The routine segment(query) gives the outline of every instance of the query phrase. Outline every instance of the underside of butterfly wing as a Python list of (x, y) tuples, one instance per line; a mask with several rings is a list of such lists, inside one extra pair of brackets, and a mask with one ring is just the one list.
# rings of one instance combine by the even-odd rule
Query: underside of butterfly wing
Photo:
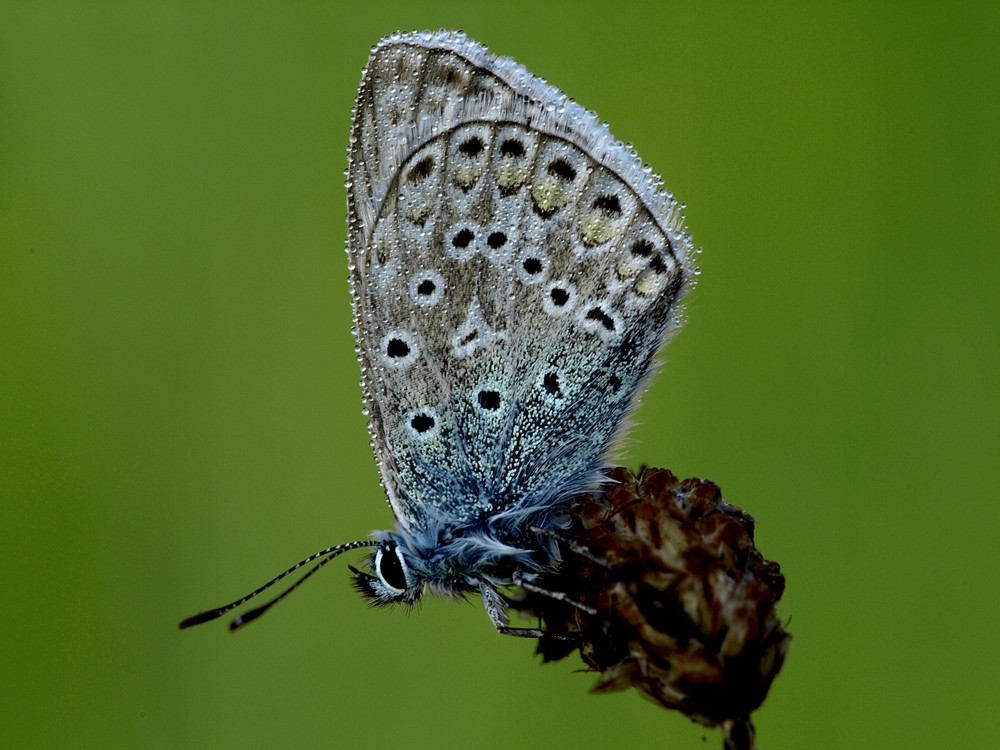
[(588, 112), (508, 59), (495, 57), (459, 33), (387, 37), (374, 49), (359, 89), (349, 153), (348, 209), (351, 288), (369, 427), (387, 493), (401, 530), (419, 531), (431, 526), (473, 524), (485, 518), (507, 518), (513, 525), (593, 485), (604, 457), (653, 370), (652, 361), (676, 322), (679, 301), (690, 283), (692, 247), (671, 196), (659, 191), (659, 181)]

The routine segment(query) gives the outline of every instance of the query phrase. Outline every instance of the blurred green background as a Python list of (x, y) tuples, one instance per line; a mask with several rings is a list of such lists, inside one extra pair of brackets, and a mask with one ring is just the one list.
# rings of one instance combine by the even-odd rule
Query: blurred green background
[(794, 636), (788, 662), (756, 718), (761, 748), (977, 748), (996, 744), (1000, 701), (997, 552), (1000, 173), (998, 6), (931, 3), (736, 6), (724, 3), (385, 3), (4, 2), (0, 9), (0, 554), (3, 576), (0, 627), (0, 745), (12, 748), (423, 747), (719, 747), (720, 736), (627, 693), (592, 697), (578, 659), (540, 667), (531, 643), (496, 636), (480, 605), (429, 600), (413, 613), (369, 611), (347, 584), (347, 555), (257, 624), (232, 636), (221, 622), (178, 633), (180, 618), (238, 597), (310, 552), (391, 526), (361, 414), (346, 278), (343, 170), (354, 93), (371, 44), (395, 29), (457, 27), (551, 81), (611, 122), (684, 202), (703, 270), (683, 328), (642, 408), (627, 458), (719, 482), (727, 498), (758, 518), (758, 545), (788, 576), (782, 611)]

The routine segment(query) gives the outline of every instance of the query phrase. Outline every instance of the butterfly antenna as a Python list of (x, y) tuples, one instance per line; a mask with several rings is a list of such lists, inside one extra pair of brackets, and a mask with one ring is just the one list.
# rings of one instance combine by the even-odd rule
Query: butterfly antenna
[(320, 569), (327, 563), (331, 561), (336, 555), (331, 555), (321, 560), (300, 579), (272, 600), (263, 605), (248, 611), (234, 619), (229, 626), (229, 631), (234, 631), (240, 628), (258, 618), (300, 586), (310, 577)]
[(183, 620), (178, 626), (181, 630), (216, 619), (260, 594), (287, 576), (304, 566), (320, 558), (326, 557), (296, 583), (272, 601), (237, 618), (230, 625), (230, 630), (235, 630), (260, 616), (268, 609), (293, 591), (321, 567), (341, 553), (363, 547), (377, 546), (381, 542), (370, 540), (364, 540), (331, 547), (316, 553), (301, 561), (251, 593), (225, 606), (199, 613)]

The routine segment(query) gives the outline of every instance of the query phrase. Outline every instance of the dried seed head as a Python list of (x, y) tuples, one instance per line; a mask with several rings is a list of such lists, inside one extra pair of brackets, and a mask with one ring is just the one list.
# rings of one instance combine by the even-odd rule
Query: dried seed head
[[(534, 581), (540, 588), (566, 594), (564, 601), (519, 588), (511, 605), (515, 611), (540, 618), (549, 631), (579, 633), (579, 642), (541, 638), (537, 649), (545, 661), (561, 659), (577, 647), (584, 661), (601, 674), (592, 692), (607, 692), (632, 687), (661, 706), (678, 710), (706, 726), (723, 725), (730, 747), (753, 747), (750, 713), (759, 706), (782, 665), (790, 639), (775, 611), (785, 585), (778, 564), (764, 559), (753, 545), (754, 518), (723, 500), (718, 485), (697, 479), (679, 480), (667, 470), (647, 469), (639, 477), (619, 467), (610, 474), (617, 484), (600, 496), (584, 496), (572, 511), (573, 529), (560, 543), (564, 559), (558, 570)], [(598, 613), (592, 615), (572, 602)]]

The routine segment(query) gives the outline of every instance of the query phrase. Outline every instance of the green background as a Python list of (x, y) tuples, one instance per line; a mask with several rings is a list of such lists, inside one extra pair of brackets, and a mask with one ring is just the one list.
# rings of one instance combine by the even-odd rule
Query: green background
[(310, 552), (391, 526), (362, 419), (346, 278), (343, 170), (354, 93), (371, 45), (394, 29), (458, 27), (552, 82), (612, 123), (684, 203), (703, 269), (682, 329), (640, 413), (627, 459), (713, 480), (758, 520), (758, 545), (789, 578), (781, 610), (795, 636), (787, 662), (757, 718), (761, 748), (989, 747), (997, 743), (1000, 667), (997, 542), (1000, 213), (1000, 15), (995, 7), (937, 3), (736, 6), (722, 3), (359, 3), (8, 3), (0, 5), (0, 528), (0, 746), (18, 748), (522, 747), (719, 747), (720, 736), (627, 693), (595, 697), (577, 659), (540, 667), (530, 643), (496, 636), (479, 604), (427, 601), (414, 613), (369, 611), (347, 584), (347, 555), (253, 627), (231, 636), (221, 622), (179, 633), (180, 618), (237, 597)]

